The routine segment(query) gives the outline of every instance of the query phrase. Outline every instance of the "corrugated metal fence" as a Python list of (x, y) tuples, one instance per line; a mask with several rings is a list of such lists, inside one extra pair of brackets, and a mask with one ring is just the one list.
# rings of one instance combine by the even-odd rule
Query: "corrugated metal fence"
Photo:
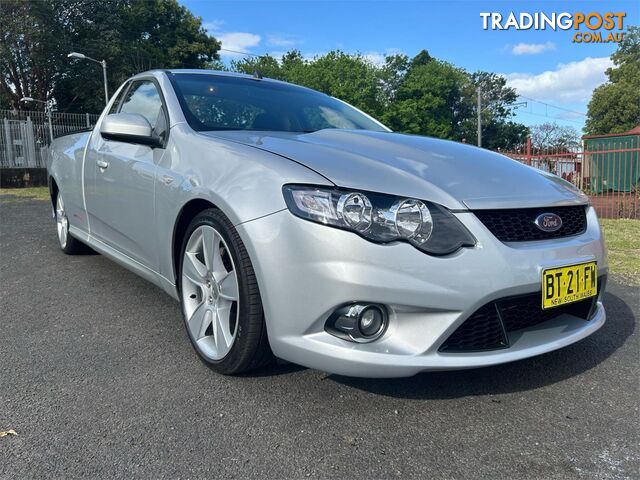
[(44, 111), (22, 111), (0, 110), (0, 168), (44, 168), (46, 164), (47, 147), (50, 143), (51, 132), (55, 137), (75, 131), (79, 131), (93, 127), (99, 116), (98, 114), (85, 114), (52, 112), (51, 117), (51, 127)]

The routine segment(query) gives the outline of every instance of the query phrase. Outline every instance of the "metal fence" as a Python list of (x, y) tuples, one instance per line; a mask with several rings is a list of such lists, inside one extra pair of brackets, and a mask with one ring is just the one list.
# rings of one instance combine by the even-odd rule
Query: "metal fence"
[(54, 138), (61, 135), (92, 128), (99, 117), (98, 114), (85, 114), (52, 112), (51, 117), (51, 126), (45, 112), (39, 111), (22, 111), (0, 110), (0, 168), (44, 168), (46, 164), (47, 148), (50, 143), (52, 133)]
[(564, 151), (560, 149), (551, 149), (537, 150), (532, 148), (530, 142), (519, 150), (501, 153), (526, 164), (557, 175), (572, 183), (588, 195), (599, 216), (603, 218), (623, 218), (640, 219), (640, 148), (636, 141), (622, 141), (620, 142), (611, 142), (607, 148), (589, 147), (573, 151)]

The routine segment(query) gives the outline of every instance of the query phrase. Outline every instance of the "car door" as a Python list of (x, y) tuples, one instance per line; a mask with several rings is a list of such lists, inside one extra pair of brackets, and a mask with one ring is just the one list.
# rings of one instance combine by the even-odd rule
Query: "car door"
[[(165, 148), (102, 138), (98, 130), (92, 141), (85, 166), (87, 185), (86, 202), (90, 220), (91, 235), (145, 266), (157, 272), (158, 268), (155, 203), (155, 177), (158, 164), (165, 152)], [(162, 145), (166, 145), (168, 118), (157, 83), (150, 79), (133, 81), (116, 102), (110, 113), (128, 113), (139, 114), (148, 120), (154, 131), (163, 141)]]

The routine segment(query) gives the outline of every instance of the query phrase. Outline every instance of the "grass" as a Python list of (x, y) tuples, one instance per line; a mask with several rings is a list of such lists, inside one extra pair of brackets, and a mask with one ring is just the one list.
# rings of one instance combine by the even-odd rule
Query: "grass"
[[(601, 219), (601, 223), (608, 249), (610, 272), (613, 278), (622, 283), (634, 286), (640, 286), (640, 220), (633, 220), (623, 219), (617, 220)], [(3, 202), (10, 201), (17, 201), (38, 200), (45, 201), (49, 199), (48, 189), (44, 187), (33, 187), (31, 188), (20, 188), (12, 189), (0, 188), (0, 198)]]
[(600, 219), (604, 234), (609, 256), (609, 262), (610, 272), (613, 278), (622, 283), (634, 286), (640, 286), (640, 220), (619, 219), (621, 220)]
[(0, 199), (4, 202), (34, 200), (39, 200), (44, 201), (49, 200), (49, 193), (47, 187), (29, 187), (25, 188), (0, 188)]

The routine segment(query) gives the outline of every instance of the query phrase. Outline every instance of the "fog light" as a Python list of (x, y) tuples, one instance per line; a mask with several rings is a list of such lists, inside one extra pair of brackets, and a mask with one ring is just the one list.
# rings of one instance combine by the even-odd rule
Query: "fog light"
[(372, 337), (378, 334), (384, 325), (384, 315), (380, 308), (376, 306), (368, 306), (360, 312), (358, 326), (360, 333), (363, 337)]
[(340, 307), (330, 316), (325, 325), (325, 330), (332, 335), (348, 340), (360, 343), (365, 343), (374, 341), (381, 337), (385, 331), (388, 323), (388, 316), (386, 308), (382, 305), (358, 303)]

